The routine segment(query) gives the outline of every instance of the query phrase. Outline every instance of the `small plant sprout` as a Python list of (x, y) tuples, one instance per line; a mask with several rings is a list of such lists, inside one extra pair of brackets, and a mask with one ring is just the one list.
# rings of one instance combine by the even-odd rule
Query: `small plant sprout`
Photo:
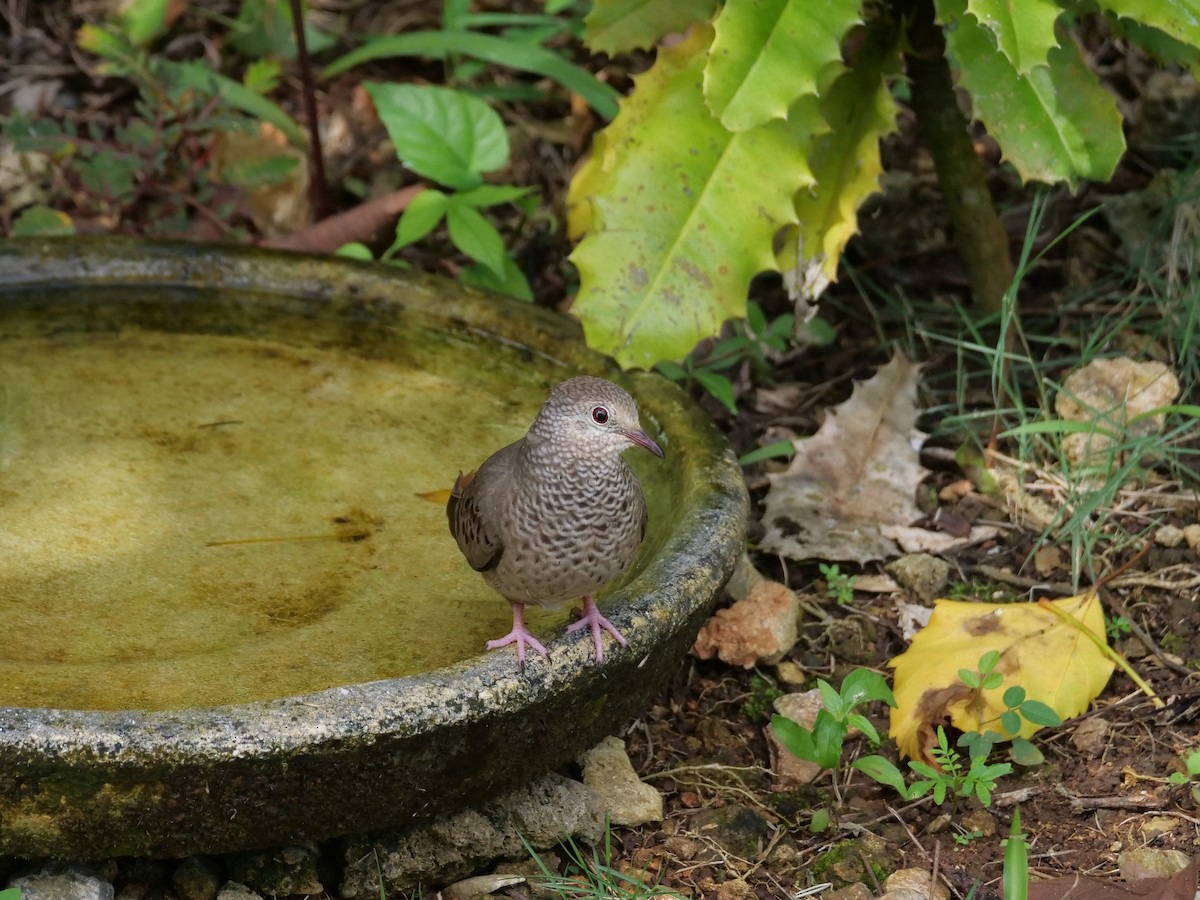
[(1019, 807), (1015, 807), (1008, 840), (1004, 841), (1005, 853), (1002, 875), (1003, 896), (1005, 900), (1027, 900), (1029, 883), (1028, 846), (1022, 830)]
[(851, 727), (858, 729), (874, 747), (880, 743), (880, 735), (865, 715), (855, 711), (860, 705), (873, 701), (883, 701), (894, 708), (895, 699), (883, 676), (866, 669), (858, 668), (849, 673), (843, 681), (840, 692), (823, 680), (817, 680), (823, 706), (818, 712), (812, 730), (784, 716), (776, 715), (771, 720), (771, 728), (785, 748), (796, 756), (830, 770), (833, 774), (835, 794), (837, 792), (837, 768), (840, 762), (844, 741)]
[(741, 708), (744, 715), (757, 725), (765, 725), (770, 719), (774, 701), (783, 694), (783, 690), (770, 679), (758, 674), (751, 676), (750, 687), (750, 693), (743, 703)]
[(958, 846), (968, 846), (984, 834), (982, 830), (966, 830), (956, 825), (956, 830), (953, 835), (953, 839)]
[(975, 756), (964, 762), (963, 758), (950, 744), (944, 728), (939, 726), (937, 730), (937, 746), (929, 751), (934, 765), (918, 760), (909, 761), (908, 766), (919, 778), (909, 784), (896, 766), (885, 758), (877, 755), (861, 757), (852, 766), (878, 782), (894, 788), (905, 800), (913, 800), (931, 793), (935, 803), (942, 804), (949, 797), (955, 804), (959, 798), (976, 797), (983, 806), (989, 806), (996, 782), (1002, 776), (1012, 773), (1012, 765), (1008, 763), (988, 764), (985, 757)]
[(1190, 750), (1181, 758), (1186, 772), (1173, 772), (1167, 779), (1169, 783), (1179, 785), (1190, 784), (1192, 797), (1196, 802), (1200, 804), (1200, 750)]
[(832, 598), (841, 606), (849, 605), (853, 599), (854, 584), (856, 576), (841, 572), (838, 564), (830, 564), (822, 563), (817, 566), (820, 573), (826, 582), (826, 595)]
[(1127, 618), (1123, 616), (1117, 616), (1113, 617), (1106, 617), (1105, 623), (1106, 631), (1110, 643), (1114, 643), (1119, 640), (1131, 634), (1132, 630), (1129, 622)]
[[(981, 732), (969, 731), (959, 737), (958, 746), (967, 748), (971, 758), (986, 759), (997, 742), (1011, 740), (1010, 756), (1015, 763), (1024, 766), (1037, 765), (1044, 761), (1044, 756), (1031, 742), (1019, 735), (1023, 719), (1040, 726), (1055, 727), (1062, 723), (1061, 717), (1047, 704), (1027, 698), (1025, 689), (1017, 684), (1008, 688), (1001, 697), (1006, 708), (996, 720), (1001, 731), (985, 728)], [(959, 680), (974, 692), (974, 700), (982, 709), (982, 692), (997, 689), (1004, 683), (1003, 675), (995, 670), (1001, 658), (1000, 653), (993, 650), (985, 653), (980, 659), (976, 670), (959, 669)]]
[[(698, 384), (736, 416), (737, 410), (731, 379), (723, 373), (744, 363), (749, 364), (758, 374), (769, 375), (771, 367), (766, 354), (786, 350), (794, 319), (792, 314), (784, 314), (769, 322), (758, 303), (748, 302), (746, 319), (734, 326), (734, 334), (720, 340), (702, 353), (694, 352), (685, 358), (682, 364), (668, 361), (660, 362), (657, 368), (660, 373), (675, 381)], [(794, 452), (790, 442), (778, 442), (771, 446), (771, 456), (787, 456)], [(764, 452), (769, 448), (760, 448), (742, 459), (743, 466), (770, 457)]]

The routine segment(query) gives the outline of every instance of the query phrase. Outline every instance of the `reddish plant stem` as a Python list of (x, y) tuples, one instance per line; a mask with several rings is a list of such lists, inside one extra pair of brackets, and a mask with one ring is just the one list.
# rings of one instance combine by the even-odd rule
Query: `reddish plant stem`
[(329, 214), (329, 203), (319, 129), (313, 77), (304, 32), (304, 20), (301, 0), (290, 0), (304, 103), (310, 142), (310, 157), (312, 168), (310, 183), (310, 196), (315, 220), (321, 220)]

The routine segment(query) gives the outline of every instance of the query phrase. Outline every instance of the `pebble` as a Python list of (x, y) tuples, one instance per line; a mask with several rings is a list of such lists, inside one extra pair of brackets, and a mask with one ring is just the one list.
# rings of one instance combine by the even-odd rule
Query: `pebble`
[(582, 754), (579, 761), (583, 771), (583, 783), (599, 795), (613, 824), (631, 826), (662, 821), (664, 817), (663, 798), (654, 787), (641, 781), (630, 762), (624, 743), (620, 739), (611, 736), (603, 739), (595, 748)]

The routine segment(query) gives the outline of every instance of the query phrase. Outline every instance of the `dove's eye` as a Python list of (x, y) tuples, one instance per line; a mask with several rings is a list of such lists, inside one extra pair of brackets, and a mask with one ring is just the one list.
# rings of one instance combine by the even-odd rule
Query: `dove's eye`
[(602, 406), (598, 406), (593, 408), (591, 415), (594, 422), (601, 425), (606, 424), (609, 420), (609, 414), (606, 408)]

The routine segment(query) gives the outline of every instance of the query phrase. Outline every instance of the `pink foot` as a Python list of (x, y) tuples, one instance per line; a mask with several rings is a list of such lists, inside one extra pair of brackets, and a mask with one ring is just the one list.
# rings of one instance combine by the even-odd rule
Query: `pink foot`
[(571, 633), (589, 626), (595, 648), (595, 662), (598, 667), (603, 662), (603, 651), (602, 630), (607, 631), (622, 646), (627, 646), (627, 641), (611, 622), (600, 613), (591, 595), (584, 595), (584, 607), (582, 612), (575, 611), (580, 615), (580, 619), (567, 627), (566, 632)]
[(516, 648), (518, 669), (523, 671), (525, 666), (525, 650), (527, 645), (537, 652), (545, 659), (549, 660), (549, 654), (545, 648), (527, 629), (524, 623), (524, 608), (521, 604), (512, 603), (513, 621), (512, 630), (506, 635), (500, 638), (488, 641), (485, 646), (486, 649), (497, 649), (512, 644), (516, 644)]

